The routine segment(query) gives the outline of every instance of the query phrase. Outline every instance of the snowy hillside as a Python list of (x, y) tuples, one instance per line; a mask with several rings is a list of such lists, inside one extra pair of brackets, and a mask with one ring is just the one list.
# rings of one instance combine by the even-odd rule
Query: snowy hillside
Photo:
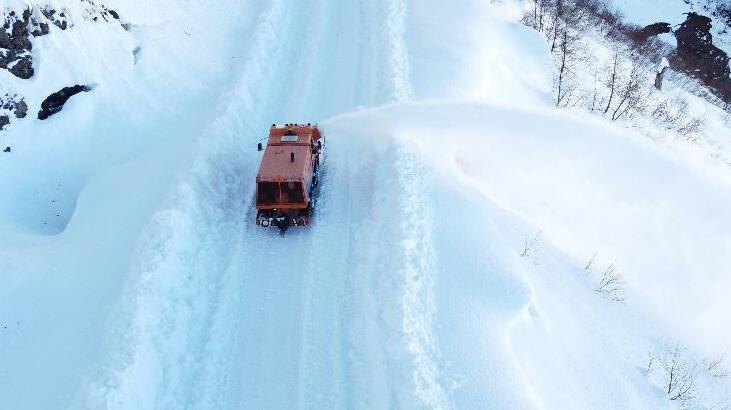
[[(7, 22), (0, 96), (13, 103), (0, 112), (8, 117), (0, 138), (0, 208), (0, 409), (108, 408), (112, 409), (243, 408), (627, 409), (724, 408), (731, 406), (731, 384), (724, 355), (731, 344), (728, 292), (731, 287), (731, 169), (724, 160), (729, 132), (718, 109), (696, 99), (697, 108), (714, 114), (700, 144), (677, 143), (599, 116), (554, 107), (554, 63), (543, 35), (519, 23), (526, 2), (461, 0), (448, 7), (437, 1), (222, 0), (193, 3), (176, 0), (10, 0), (0, 5)], [(312, 226), (280, 234), (255, 226), (252, 199), (260, 155), (255, 146), (273, 123), (318, 121), (327, 141), (317, 216)], [(46, 98), (79, 85), (59, 112)]]

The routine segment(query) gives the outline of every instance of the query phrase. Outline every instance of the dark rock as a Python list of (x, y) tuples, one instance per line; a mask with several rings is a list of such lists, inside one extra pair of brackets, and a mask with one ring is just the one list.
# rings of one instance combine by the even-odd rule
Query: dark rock
[(24, 9), (20, 17), (14, 10), (5, 15), (3, 24), (4, 30), (0, 30), (0, 68), (6, 69), (19, 78), (28, 79), (34, 75), (31, 53), (32, 47), (31, 36), (38, 37), (49, 34), (51, 22), (63, 30), (68, 26), (64, 13), (57, 14), (55, 10), (47, 6), (39, 8), (40, 14), (34, 14), (31, 8)]
[(641, 29), (636, 31), (632, 34), (636, 41), (640, 43), (646, 42), (650, 38), (662, 34), (666, 34), (672, 32), (672, 29), (669, 23), (659, 22), (647, 26)]
[(56, 26), (62, 30), (66, 30), (68, 26), (65, 13), (63, 12), (59, 13), (57, 18), (55, 15), (57, 11), (48, 7), (43, 9), (42, 7), (41, 12), (44, 16), (48, 20)]
[(25, 118), (27, 115), (28, 108), (27, 104), (24, 99), (21, 99), (21, 100), (15, 103), (14, 111), (13, 112), (17, 119), (18, 118)]
[(25, 55), (19, 60), (17, 62), (9, 71), (17, 77), (24, 79), (30, 79), (34, 74), (34, 70), (32, 64), (32, 59), (30, 55)]
[(49, 25), (46, 23), (39, 23), (38, 28), (34, 30), (33, 30), (31, 34), (35, 37), (38, 37), (49, 34)]
[(32, 48), (32, 44), (29, 38), (29, 26), (31, 22), (31, 13), (29, 9), (23, 11), (22, 19), (19, 19), (15, 12), (10, 12), (5, 18), (4, 24), (5, 30), (0, 30), (0, 68), (8, 69), (12, 74), (20, 78), (26, 79), (30, 78), (34, 74), (30, 54)]
[(119, 14), (115, 11), (110, 9), (109, 11), (108, 9), (109, 14), (115, 19), (119, 20), (120, 19)]
[(692, 12), (687, 14), (687, 18), (674, 33), (677, 40), (677, 49), (669, 60), (672, 68), (697, 78), (718, 92), (724, 100), (731, 101), (731, 83), (729, 63), (729, 57), (724, 51), (713, 45), (713, 37), (711, 33), (712, 24), (710, 18)]
[[(10, 148), (9, 146), (5, 148), (3, 152), (8, 153), (12, 152), (11, 151), (11, 146)], [(3, 327), (6, 328), (8, 327)]]
[[(12, 112), (16, 118), (23, 118), (27, 115), (27, 111), (28, 107), (24, 99), (18, 95), (8, 94), (0, 95), (0, 109), (6, 110)], [(11, 118), (9, 115), (4, 115), (6, 120), (2, 120), (5, 124), (3, 126), (8, 124)]]
[(61, 111), (65, 103), (73, 96), (79, 93), (89, 91), (91, 88), (87, 86), (76, 85), (71, 87), (66, 87), (52, 94), (44, 100), (41, 106), (41, 109), (38, 114), (38, 120), (44, 120)]
[(10, 122), (9, 116), (5, 115), (0, 115), (0, 130), (3, 130), (5, 126), (6, 126), (11, 123)]

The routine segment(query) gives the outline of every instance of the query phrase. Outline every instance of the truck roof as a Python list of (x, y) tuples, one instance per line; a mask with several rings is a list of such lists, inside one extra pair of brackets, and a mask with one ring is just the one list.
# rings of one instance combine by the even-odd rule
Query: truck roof
[[(309, 173), (311, 166), (311, 153), (309, 145), (280, 145), (276, 146), (268, 146), (265, 150), (257, 176), (257, 181), (285, 182), (286, 181), (302, 181)], [(291, 160), (291, 154), (294, 154), (294, 161)]]
[[(320, 138), (320, 131), (315, 126), (295, 125), (287, 125), (283, 126), (273, 126), (270, 130), (269, 142), (264, 153), (257, 176), (257, 181), (281, 182), (294, 181), (303, 181), (310, 175), (312, 167), (311, 148), (312, 141)], [(291, 160), (294, 153), (294, 161)]]

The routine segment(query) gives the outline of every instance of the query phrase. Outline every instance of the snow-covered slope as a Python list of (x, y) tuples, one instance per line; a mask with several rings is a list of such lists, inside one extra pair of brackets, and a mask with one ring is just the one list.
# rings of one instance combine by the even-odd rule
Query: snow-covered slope
[[(463, 0), (447, 9), (438, 1), (235, 1), (203, 2), (116, 0), (107, 3), (131, 29), (75, 18), (75, 27), (34, 42), (37, 77), (23, 82), (0, 70), (0, 84), (26, 94), (32, 114), (46, 94), (70, 83), (97, 84), (91, 92), (72, 98), (62, 112), (43, 122), (30, 118), (14, 122), (0, 139), (14, 148), (0, 160), (0, 408), (674, 408), (657, 373), (646, 372), (648, 354), (677, 339), (698, 355), (715, 354), (731, 344), (724, 291), (729, 285), (730, 170), (650, 141), (624, 128), (550, 109), (551, 61), (542, 39), (482, 0)], [(320, 121), (328, 142), (317, 222), (283, 237), (252, 225), (251, 199), (259, 155), (255, 147), (272, 122)], [(625, 276), (627, 301), (616, 304), (595, 291), (600, 273), (614, 262)], [(699, 370), (697, 377), (704, 403), (723, 403), (729, 383)], [(524, 250), (540, 230), (542, 239)]]

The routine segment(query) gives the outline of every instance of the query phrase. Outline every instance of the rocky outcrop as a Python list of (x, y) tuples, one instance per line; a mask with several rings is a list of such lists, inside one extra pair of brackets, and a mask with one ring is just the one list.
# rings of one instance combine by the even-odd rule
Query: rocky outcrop
[(632, 33), (632, 35), (637, 43), (645, 43), (649, 38), (657, 36), (663, 34), (671, 33), (672, 29), (669, 23), (662, 22), (658, 22), (647, 26)]
[(13, 117), (17, 119), (26, 117), (27, 115), (28, 108), (27, 104), (23, 98), (16, 95), (7, 94), (0, 96), (0, 130), (3, 130), (5, 126), (9, 125)]
[(38, 113), (38, 120), (44, 120), (61, 111), (66, 102), (73, 96), (82, 92), (87, 92), (91, 90), (91, 86), (81, 85), (77, 85), (70, 87), (66, 87), (52, 94), (45, 99), (41, 105), (41, 109)]
[(17, 77), (24, 79), (29, 79), (34, 75), (34, 71), (31, 54), (32, 46), (31, 37), (40, 37), (49, 33), (49, 22), (65, 30), (68, 25), (63, 12), (56, 15), (55, 10), (45, 7), (38, 9), (40, 13), (30, 8), (23, 10), (20, 14), (11, 10), (7, 15), (3, 16), (3, 27), (0, 31), (0, 68), (5, 69)]
[[(74, 27), (67, 9), (55, 9), (48, 5), (29, 5), (23, 9), (12, 10), (0, 7), (0, 68), (21, 79), (31, 79), (35, 74), (32, 51), (34, 38), (49, 35), (54, 30), (67, 30)], [(94, 0), (77, 0), (81, 5), (81, 10), (70, 6), (70, 10), (75, 10), (74, 17), (87, 21), (117, 23), (124, 28), (126, 23), (122, 22), (119, 14)], [(67, 100), (78, 93), (89, 91), (91, 86), (78, 85), (64, 88), (48, 96), (41, 106), (38, 117), (43, 120), (62, 110)], [(13, 120), (26, 117), (28, 112), (28, 106), (22, 96), (0, 95), (0, 130), (5, 129)]]
[[(32, 38), (46, 35), (50, 33), (50, 24), (61, 30), (66, 30), (71, 27), (66, 10), (57, 10), (48, 6), (26, 8), (23, 12), (11, 11), (5, 14), (0, 14), (0, 22), (4, 26), (0, 31), (0, 68), (5, 69), (21, 79), (29, 79), (35, 74), (31, 55), (32, 45)], [(119, 21), (119, 14), (115, 11), (88, 0), (84, 0), (90, 20)]]
[(699, 79), (705, 84), (712, 88), (726, 101), (731, 101), (731, 82), (728, 55), (713, 44), (713, 37), (711, 33), (712, 23), (710, 18), (692, 12), (687, 14), (687, 18), (674, 33), (677, 40), (677, 48), (670, 60), (671, 68), (685, 73)]

